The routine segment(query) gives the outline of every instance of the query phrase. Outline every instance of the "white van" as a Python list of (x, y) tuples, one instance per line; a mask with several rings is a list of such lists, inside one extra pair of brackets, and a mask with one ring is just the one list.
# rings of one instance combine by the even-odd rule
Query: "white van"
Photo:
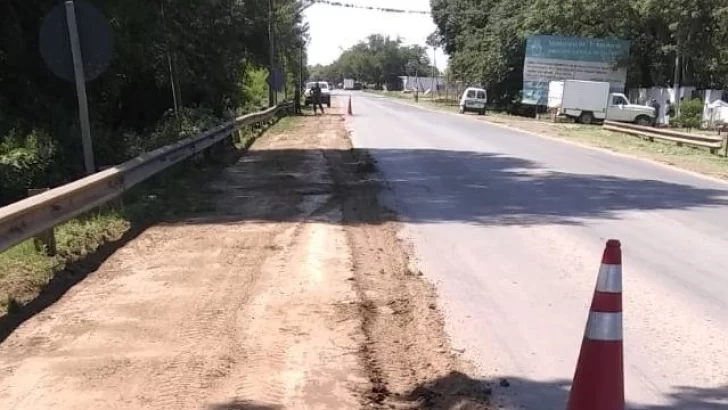
[(461, 114), (469, 111), (476, 112), (480, 115), (484, 115), (487, 102), (487, 93), (486, 89), (470, 87), (463, 92), (459, 105), (459, 111)]

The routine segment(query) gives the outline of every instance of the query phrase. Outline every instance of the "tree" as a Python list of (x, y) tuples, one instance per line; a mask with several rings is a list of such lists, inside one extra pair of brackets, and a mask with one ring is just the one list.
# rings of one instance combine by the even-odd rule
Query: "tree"
[(676, 58), (679, 53), (683, 82), (691, 85), (720, 87), (728, 83), (728, 69), (725, 63), (728, 58), (728, 0), (563, 0), (556, 2), (552, 0), (431, 0), (432, 15), (441, 37), (441, 44), (450, 57), (453, 76), (464, 82), (483, 84), (490, 87), (495, 100), (507, 101), (520, 90), (526, 37), (532, 34), (550, 34), (572, 36), (624, 38), (631, 41), (631, 52), (629, 58), (618, 63), (628, 70), (628, 86), (672, 85)]
[(427, 75), (432, 72), (437, 72), (430, 63), (426, 49), (418, 45), (403, 45), (401, 39), (377, 34), (373, 34), (350, 48), (343, 51), (339, 58), (329, 66), (322, 66), (312, 67), (319, 79), (326, 79), (330, 81), (341, 82), (345, 78), (353, 78), (363, 82), (375, 84), (375, 87), (380, 88), (387, 83), (390, 88), (395, 88), (399, 83), (399, 76), (420, 74)]
[[(153, 147), (155, 140), (149, 136), (174, 118), (168, 114), (174, 105), (171, 90), (172, 76), (177, 80), (184, 112), (197, 111), (194, 121), (215, 117), (219, 121), (249, 106), (251, 87), (243, 87), (251, 74), (268, 65), (268, 0), (101, 0), (94, 3), (109, 20), (114, 32), (114, 57), (107, 71), (87, 86), (97, 163), (105, 165), (119, 163), (142, 150)], [(46, 67), (37, 50), (39, 23), (57, 0), (8, 0), (0, 3), (0, 166), (21, 166), (3, 164), (3, 158), (10, 158), (22, 149), (40, 145), (28, 142), (29, 138), (45, 138), (41, 145), (53, 146), (53, 155), (41, 168), (33, 167), (30, 185), (53, 186), (84, 174), (80, 150), (76, 96), (73, 85), (55, 77)], [(274, 23), (279, 61), (283, 62), (288, 74), (298, 74), (302, 49), (300, 43), (308, 28), (302, 23), (301, 2), (296, 0), (274, 0), (275, 6)], [(11, 189), (0, 179), (0, 204), (17, 198), (17, 194), (6, 195)], [(170, 56), (174, 57), (174, 76), (170, 75)], [(22, 192), (22, 187), (15, 187), (13, 192)]]

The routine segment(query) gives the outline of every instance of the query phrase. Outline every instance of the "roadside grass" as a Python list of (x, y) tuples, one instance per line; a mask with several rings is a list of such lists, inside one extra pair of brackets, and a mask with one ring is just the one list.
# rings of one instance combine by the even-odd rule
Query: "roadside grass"
[(597, 126), (589, 126), (577, 124), (557, 124), (534, 121), (530, 122), (512, 123), (508, 118), (503, 124), (516, 128), (573, 141), (586, 145), (593, 146), (619, 153), (645, 158), (691, 171), (714, 177), (728, 180), (728, 158), (718, 155), (711, 154), (709, 150), (695, 147), (683, 146), (658, 140), (652, 142), (636, 137), (616, 132), (609, 131)]
[[(714, 177), (728, 180), (728, 158), (718, 155), (711, 154), (707, 149), (682, 146), (658, 140), (652, 142), (630, 135), (604, 130), (602, 127), (568, 123), (555, 123), (549, 120), (516, 116), (503, 113), (495, 113), (490, 111), (484, 116), (472, 116), (473, 118), (547, 136), (571, 141), (581, 144), (609, 150), (615, 152), (645, 158), (672, 166)], [(410, 103), (449, 112), (457, 112), (457, 107), (451, 101), (444, 104), (432, 101), (432, 97), (421, 95), (418, 103), (414, 103), (412, 93), (373, 91), (368, 92), (402, 100), (409, 100)]]
[(292, 116), (286, 116), (277, 121), (269, 130), (268, 132), (273, 133), (281, 133), (288, 132), (300, 125), (301, 121), (300, 117)]
[(33, 299), (67, 264), (81, 259), (92, 253), (102, 244), (119, 239), (131, 226), (131, 220), (116, 208), (96, 210), (80, 218), (69, 221), (56, 227), (55, 232), (57, 247), (57, 256), (47, 256), (45, 251), (37, 251), (32, 240), (25, 241), (0, 254), (0, 316), (6, 313), (11, 313)]
[[(229, 155), (217, 155), (212, 161), (203, 159), (202, 155), (184, 162), (143, 183), (99, 208), (55, 227), (57, 254), (49, 257), (46, 252), (36, 250), (33, 240), (28, 240), (0, 253), (0, 317), (14, 313), (33, 300), (55, 279), (61, 279), (66, 275), (78, 275), (79, 272), (68, 271), (71, 264), (90, 258), (104, 245), (116, 242), (132, 229), (141, 229), (156, 222), (182, 218), (186, 216), (214, 211), (216, 207), (215, 201), (218, 191), (209, 184), (231, 162), (237, 160), (263, 131), (247, 132), (233, 140), (237, 149)], [(281, 133), (294, 128), (301, 120), (294, 117), (284, 117), (265, 132), (272, 133)]]

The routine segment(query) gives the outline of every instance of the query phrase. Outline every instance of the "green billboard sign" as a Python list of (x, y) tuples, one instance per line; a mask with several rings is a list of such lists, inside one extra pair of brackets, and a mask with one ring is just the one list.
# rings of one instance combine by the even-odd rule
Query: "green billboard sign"
[(625, 40), (539, 35), (532, 35), (527, 38), (523, 77), (523, 102), (527, 104), (540, 105), (546, 105), (548, 93), (548, 86), (551, 81), (574, 80), (609, 82), (613, 91), (623, 91), (626, 79), (626, 69), (619, 64), (629, 56), (630, 42)]

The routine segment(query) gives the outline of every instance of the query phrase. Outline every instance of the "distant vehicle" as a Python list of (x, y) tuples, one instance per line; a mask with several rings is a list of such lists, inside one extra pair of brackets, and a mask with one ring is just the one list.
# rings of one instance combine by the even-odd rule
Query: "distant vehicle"
[(606, 82), (567, 80), (565, 81), (553, 81), (549, 83), (548, 108), (556, 110), (556, 115), (571, 117), (584, 124), (591, 124), (597, 121), (607, 120), (634, 123), (645, 126), (654, 125), (656, 114), (654, 108), (630, 103), (628, 98), (623, 93), (610, 93), (610, 84)]
[(353, 90), (355, 86), (355, 81), (352, 79), (344, 79), (343, 85), (343, 89), (346, 90)]
[(363, 90), (361, 89), (365, 88), (361, 82), (354, 82), (354, 90)]
[(311, 82), (307, 83), (306, 88), (304, 92), (304, 102), (306, 106), (310, 105), (312, 103), (311, 94), (311, 90), (317, 82), (321, 90), (321, 103), (327, 105), (327, 107), (331, 107), (331, 91), (328, 82), (322, 81), (318, 81), (316, 82)]
[(480, 115), (484, 115), (487, 102), (487, 93), (486, 89), (470, 87), (463, 92), (459, 105), (459, 112), (462, 114), (468, 112), (476, 112)]

